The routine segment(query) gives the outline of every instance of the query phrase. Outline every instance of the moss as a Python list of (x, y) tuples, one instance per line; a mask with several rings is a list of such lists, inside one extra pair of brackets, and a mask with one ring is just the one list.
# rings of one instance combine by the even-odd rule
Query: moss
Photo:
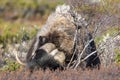
[[(120, 2), (120, 0), (113, 0), (115, 1), (111, 0), (107, 0), (101, 1), (101, 5), (100, 3), (96, 4), (98, 3), (94, 4), (86, 3), (82, 2), (82, 1), (78, 3), (77, 2), (78, 1), (80, 1), (80, 0), (76, 0), (76, 1), (77, 4), (74, 5), (74, 2), (73, 5), (75, 6), (75, 10), (80, 11), (86, 11), (90, 10), (94, 12), (103, 13), (105, 13), (109, 14), (109, 13), (113, 15), (114, 14), (118, 14), (119, 16), (119, 7), (118, 6)], [(72, 3), (71, 2), (71, 4), (72, 4)]]
[(102, 34), (106, 34), (109, 33), (112, 37), (115, 33), (119, 32), (119, 26), (112, 26), (114, 27), (110, 27)]
[[(49, 6), (49, 9), (53, 8), (58, 4), (62, 4), (63, 2), (63, 0), (56, 0), (52, 1), (48, 0), (28, 0), (30, 1), (26, 0), (11, 0), (13, 1), (6, 0), (2, 0), (4, 1), (0, 1), (0, 5), (3, 6), (8, 6), (8, 4), (15, 8), (16, 8), (20, 9), (21, 7), (21, 9), (26, 7), (30, 7), (34, 8), (40, 5), (45, 5)], [(13, 6), (13, 4), (14, 4), (14, 5)]]
[(5, 57), (4, 62), (7, 64), (5, 65), (1, 68), (0, 67), (0, 71), (5, 71), (10, 70), (8, 71), (13, 71), (19, 68), (21, 66), (16, 62), (7, 58), (6, 59)]
[[(10, 1), (11, 0), (4, 0), (0, 1), (0, 7), (6, 8), (4, 9), (8, 11), (5, 13), (13, 14), (14, 17), (15, 15), (13, 13), (16, 9), (18, 13), (16, 13), (17, 17), (21, 17), (22, 15), (22, 14), (24, 11), (24, 9), (32, 8), (32, 10), (36, 10), (35, 9), (40, 6), (42, 7), (44, 7), (46, 8), (42, 10), (44, 11), (39, 12), (41, 13), (36, 15), (39, 15), (36, 17), (41, 17), (42, 21), (41, 19), (41, 23), (39, 20), (39, 24), (38, 25), (38, 22), (37, 21), (38, 26), (40, 24), (43, 23), (43, 22), (46, 18), (47, 16), (45, 15), (48, 15), (58, 4), (62, 4), (64, 2), (61, 0), (56, 0), (52, 1), (48, 0), (28, 0), (30, 1), (24, 0), (16, 0), (18, 1), (14, 0)], [(32, 24), (30, 21), (29, 24), (26, 20), (26, 22), (14, 21), (15, 22), (11, 21), (7, 21), (0, 19), (0, 44), (6, 45), (7, 43), (18, 42), (19, 42), (21, 38), (25, 35), (27, 35), (31, 38), (36, 34), (36, 30), (33, 26), (33, 25), (34, 24), (34, 25), (37, 23), (35, 23)], [(25, 30), (23, 32), (21, 29), (24, 25)], [(4, 15), (1, 17), (6, 16)], [(3, 13), (4, 14), (4, 10)], [(23, 9), (23, 12), (22, 11)]]
[[(0, 25), (1, 23), (0, 28), (0, 32), (1, 30), (0, 35), (0, 44), (6, 45), (8, 43), (12, 43), (21, 41), (22, 37), (25, 35), (26, 35), (30, 38), (28, 39), (32, 38), (32, 35), (33, 37), (36, 33), (36, 29), (34, 28), (35, 27), (31, 25), (33, 24), (22, 23), (22, 24), (19, 22), (12, 22), (1, 20), (0, 21)], [(23, 29), (24, 27), (24, 31)]]
[(96, 36), (95, 39), (96, 44), (97, 43), (104, 38), (101, 37), (103, 36)]
[(100, 43), (98, 42), (102, 40), (104, 35), (109, 34), (110, 36), (114, 36), (115, 34), (119, 32), (119, 26), (112, 26), (114, 27), (109, 27), (105, 30), (107, 31), (102, 32), (102, 34), (98, 36), (95, 37), (95, 42), (98, 43)]
[(119, 63), (120, 65), (120, 52), (118, 48), (115, 48), (114, 50), (115, 54), (114, 58), (116, 63)]

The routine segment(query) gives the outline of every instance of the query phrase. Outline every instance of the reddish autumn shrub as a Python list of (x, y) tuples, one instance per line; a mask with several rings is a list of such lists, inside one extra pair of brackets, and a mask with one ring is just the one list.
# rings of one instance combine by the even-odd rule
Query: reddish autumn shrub
[(53, 71), (48, 70), (44, 71), (40, 69), (41, 70), (37, 70), (32, 73), (31, 74), (28, 70), (24, 69), (20, 69), (15, 71), (8, 72), (10, 71), (5, 72), (1, 72), (0, 75), (0, 80), (116, 80), (120, 79), (120, 65), (112, 65), (107, 68), (101, 67), (101, 69), (99, 70), (93, 69), (95, 70), (84, 70), (84, 71), (79, 68), (76, 70), (71, 69), (60, 71), (59, 70)]

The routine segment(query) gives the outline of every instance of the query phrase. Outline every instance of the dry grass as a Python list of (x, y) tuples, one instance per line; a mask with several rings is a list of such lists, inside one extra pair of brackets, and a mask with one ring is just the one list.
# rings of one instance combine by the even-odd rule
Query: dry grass
[(4, 72), (2, 72), (0, 73), (1, 77), (0, 75), (0, 80), (119, 80), (120, 78), (120, 65), (111, 65), (113, 66), (109, 66), (108, 68), (101, 67), (101, 69), (99, 70), (86, 70), (84, 71), (80, 69), (76, 70), (69, 69), (69, 70), (60, 71), (58, 70), (54, 71), (46, 70), (47, 71), (39, 70), (35, 71), (31, 74), (28, 70), (24, 69), (20, 69), (15, 71), (8, 72), (10, 71)]

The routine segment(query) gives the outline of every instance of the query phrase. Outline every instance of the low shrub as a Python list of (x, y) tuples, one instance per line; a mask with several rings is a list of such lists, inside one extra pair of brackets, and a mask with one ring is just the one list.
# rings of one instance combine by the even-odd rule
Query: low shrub
[(5, 58), (4, 61), (4, 63), (6, 63), (1, 69), (0, 67), (0, 71), (13, 71), (19, 68), (20, 66), (18, 63), (13, 60), (11, 60), (7, 58)]

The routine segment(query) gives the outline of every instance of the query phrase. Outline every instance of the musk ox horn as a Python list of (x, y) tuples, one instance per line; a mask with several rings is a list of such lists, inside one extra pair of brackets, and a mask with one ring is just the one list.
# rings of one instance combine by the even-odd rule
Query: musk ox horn
[(18, 63), (24, 66), (26, 66), (26, 63), (22, 62), (18, 57), (18, 54), (17, 53), (13, 53), (15, 54), (15, 57)]
[[(51, 51), (55, 49), (55, 45), (51, 43), (48, 43), (46, 44), (41, 47), (39, 48), (41, 49), (43, 49), (48, 53), (52, 52), (51, 53), (51, 54), (55, 54), (56, 52), (55, 51), (51, 52)], [(26, 66), (26, 63), (22, 62), (19, 58), (17, 53), (14, 53), (16, 59), (18, 63), (24, 66)]]
[[(65, 54), (57, 49), (56, 50), (56, 46), (52, 43), (47, 43), (42, 46), (37, 50), (36, 49), (36, 53), (31, 57), (31, 60), (26, 63), (22, 62), (19, 58), (16, 52), (15, 57), (19, 64), (20, 63), (22, 65), (27, 66), (31, 69), (30, 70), (37, 66), (42, 68), (44, 69), (44, 67), (49, 66), (47, 67), (53, 68), (53, 69), (61, 66), (62, 67), (63, 67), (65, 60)], [(50, 64), (54, 65), (53, 66), (49, 65), (48, 66), (49, 62), (48, 63), (47, 65), (46, 62), (47, 61), (51, 61), (52, 60), (54, 61), (50, 62)], [(37, 59), (37, 64), (36, 62)], [(38, 65), (39, 63), (39, 66)]]

